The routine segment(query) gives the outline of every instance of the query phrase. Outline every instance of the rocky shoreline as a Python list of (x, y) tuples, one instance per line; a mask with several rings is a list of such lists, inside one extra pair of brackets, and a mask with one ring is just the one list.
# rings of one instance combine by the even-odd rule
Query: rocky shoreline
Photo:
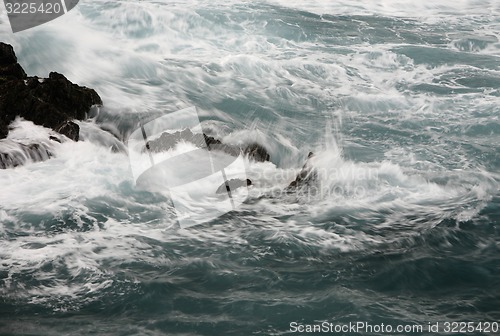
[[(18, 62), (13, 47), (0, 41), (0, 169), (14, 168), (29, 162), (37, 162), (47, 160), (54, 156), (54, 146), (61, 142), (68, 141), (80, 141), (80, 127), (74, 120), (86, 120), (92, 107), (102, 105), (102, 100), (95, 90), (72, 83), (63, 75), (52, 71), (47, 78), (39, 78), (35, 76), (28, 76)], [(254, 161), (261, 162), (270, 161), (270, 155), (265, 146), (255, 142), (237, 145), (227, 144), (220, 140), (202, 133), (194, 134), (188, 129), (171, 133), (165, 132), (159, 137), (146, 143), (143, 151), (157, 152), (167, 151), (175, 147), (179, 142), (184, 141), (190, 142), (200, 148), (224, 152), (233, 156), (244, 154)], [(21, 141), (14, 136), (8, 137), (10, 128), (15, 129), (16, 122), (19, 117), (38, 125), (52, 129), (52, 133), (47, 134), (45, 139)], [(290, 191), (313, 183), (316, 178), (316, 173), (308, 164), (309, 159), (313, 156), (311, 152), (302, 170), (286, 189)], [(234, 180), (235, 187), (250, 185), (251, 180)], [(219, 188), (229, 188), (227, 183)]]
[[(28, 76), (18, 61), (12, 45), (0, 42), (0, 141), (4, 142), (4, 146), (0, 150), (0, 169), (15, 167), (23, 164), (28, 161), (36, 162), (45, 160), (53, 156), (50, 143), (64, 141), (64, 137), (50, 136), (49, 143), (20, 143), (7, 139), (11, 123), (19, 117), (32, 122), (37, 125), (46, 127), (74, 141), (78, 141), (80, 137), (80, 126), (73, 120), (84, 120), (88, 118), (88, 113), (92, 107), (102, 105), (102, 100), (95, 90), (72, 83), (63, 75), (52, 71), (47, 78), (39, 78), (35, 76)], [(269, 161), (270, 157), (266, 149), (262, 145), (255, 143), (239, 146), (224, 144), (219, 140), (206, 135), (180, 134), (172, 134), (164, 133), (162, 137), (147, 144), (154, 151), (167, 150), (183, 138), (201, 147), (205, 147), (209, 150), (220, 150), (236, 156), (242, 153), (257, 161)]]

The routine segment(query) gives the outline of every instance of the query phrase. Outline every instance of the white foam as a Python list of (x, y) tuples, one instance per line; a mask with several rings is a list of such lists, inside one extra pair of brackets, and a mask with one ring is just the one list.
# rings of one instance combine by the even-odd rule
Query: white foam
[(417, 2), (406, 0), (383, 0), (361, 1), (344, 0), (334, 1), (312, 0), (270, 0), (271, 3), (276, 3), (286, 7), (291, 7), (314, 12), (318, 14), (347, 15), (383, 15), (392, 16), (415, 17), (426, 20), (431, 20), (441, 16), (452, 16), (465, 13), (469, 15), (487, 15), (500, 11), (500, 6), (497, 1), (491, 0), (474, 1), (466, 0), (442, 0), (434, 2)]
[[(204, 117), (215, 116), (226, 129), (214, 127), (227, 142), (256, 141), (268, 145), (274, 162), (248, 163), (252, 182), (249, 203), (209, 226), (176, 229), (174, 212), (167, 198), (134, 190), (127, 155), (108, 151), (115, 141), (107, 135), (98, 133), (95, 125), (80, 123), (86, 142), (55, 144), (55, 159), (0, 172), (0, 236), (12, 238), (1, 241), (0, 258), (10, 274), (1, 290), (3, 295), (17, 295), (43, 303), (63, 297), (75, 298), (111, 285), (105, 274), (132, 260), (156, 266), (195, 261), (191, 258), (176, 260), (162, 253), (147, 239), (192, 248), (203, 246), (248, 248), (254, 235), (270, 244), (286, 242), (319, 249), (324, 253), (365, 249), (383, 243), (379, 237), (350, 228), (338, 228), (333, 233), (324, 223), (334, 225), (337, 217), (351, 216), (371, 224), (375, 214), (386, 213), (388, 219), (378, 226), (401, 224), (406, 213), (464, 220), (471, 219), (498, 190), (499, 177), (472, 164), (465, 150), (452, 144), (465, 142), (462, 130), (473, 124), (481, 125), (496, 115), (500, 98), (483, 92), (445, 96), (406, 91), (405, 86), (433, 83), (453, 71), (474, 68), (469, 64), (423, 65), (395, 50), (402, 45), (381, 42), (367, 43), (361, 38), (343, 46), (305, 36), (302, 27), (287, 25), (279, 35), (272, 27), (271, 3), (321, 14), (384, 16), (417, 19), (413, 26), (445, 41), (439, 48), (452, 48), (457, 36), (446, 36), (460, 25), (470, 27), (470, 34), (499, 37), (495, 21), (499, 1), (464, 1), (413, 2), (399, 0), (353, 1), (273, 0), (255, 5), (246, 1), (178, 1), (174, 3), (84, 1), (67, 14), (47, 24), (12, 35), (4, 17), (0, 18), (0, 40), (12, 43), (27, 74), (46, 77), (50, 71), (60, 71), (73, 82), (95, 88), (110, 111), (144, 114), (153, 111), (170, 112), (199, 103)], [(429, 140), (406, 146), (346, 132), (367, 124), (398, 128), (392, 121), (428, 122), (442, 132), (421, 132)], [(317, 155), (310, 163), (320, 172), (321, 196), (281, 192), (297, 175), (310, 149)], [(346, 158), (342, 151), (347, 141), (383, 154), (382, 158), (364, 162)], [(14, 291), (15, 275), (26, 272), (55, 282), (24, 291)], [(23, 122), (9, 137), (21, 141), (47, 138), (47, 131)], [(83, 277), (84, 286), (57, 277), (60, 268)], [(216, 105), (239, 100), (248, 104), (225, 113), (215, 109)], [(323, 137), (325, 121), (338, 115), (343, 124), (329, 128)], [(495, 141), (495, 136), (474, 139), (474, 144), (487, 146)], [(476, 53), (497, 56), (498, 43)], [(225, 24), (209, 18), (207, 12), (223, 15)], [(57, 265), (53, 271), (42, 272), (45, 262)], [(255, 251), (255, 258), (265, 257), (266, 250)], [(370, 24), (357, 17), (360, 27)], [(491, 68), (488, 74), (499, 75)]]

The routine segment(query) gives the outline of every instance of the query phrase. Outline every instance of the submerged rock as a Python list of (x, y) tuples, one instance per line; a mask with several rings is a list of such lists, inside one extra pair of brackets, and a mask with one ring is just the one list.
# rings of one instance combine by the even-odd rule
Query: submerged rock
[(24, 164), (29, 161), (32, 162), (37, 162), (46, 160), (53, 156), (53, 154), (50, 147), (45, 144), (40, 144), (36, 143), (28, 145), (14, 142), (9, 140), (3, 140), (2, 146), (0, 148), (0, 169), (13, 168)]
[(225, 144), (221, 141), (215, 138), (202, 133), (194, 133), (189, 129), (184, 129), (184, 130), (171, 133), (166, 132), (162, 133), (160, 137), (154, 140), (148, 141), (142, 151), (150, 150), (152, 152), (157, 153), (169, 150), (175, 147), (178, 143), (183, 141), (192, 143), (194, 145), (200, 148), (206, 148), (209, 150), (216, 150), (224, 152), (231, 155), (236, 156), (242, 153), (249, 156), (249, 158), (259, 162), (270, 161), (270, 155), (265, 147), (257, 143), (253, 143), (246, 145), (240, 146)]
[(243, 152), (250, 157), (259, 162), (270, 161), (270, 156), (266, 148), (261, 145), (257, 143), (253, 143), (248, 145), (244, 148)]
[(242, 179), (230, 179), (232, 180), (228, 180), (221, 185), (220, 185), (216, 191), (216, 194), (230, 193), (235, 190), (239, 188), (248, 186), (252, 185), (252, 181), (249, 179), (244, 180)]
[(299, 188), (306, 187), (304, 186), (309, 186), (317, 180), (317, 172), (313, 168), (310, 163), (310, 159), (314, 156), (314, 152), (309, 152), (307, 159), (301, 170), (294, 180), (288, 185), (287, 190), (293, 190)]

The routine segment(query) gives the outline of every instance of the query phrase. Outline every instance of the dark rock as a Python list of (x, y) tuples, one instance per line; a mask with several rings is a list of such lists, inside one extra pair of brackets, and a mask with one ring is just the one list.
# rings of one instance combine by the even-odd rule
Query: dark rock
[(54, 136), (49, 136), (49, 140), (54, 141), (60, 143), (62, 143), (62, 141), (58, 138)]
[(3, 122), (4, 121), (0, 119), (0, 139), (1, 139), (5, 138), (8, 134), (9, 131), (8, 126), (7, 124)]
[(74, 84), (61, 74), (54, 72), (49, 73), (49, 78), (41, 79), (37, 77), (27, 77), (22, 68), (17, 62), (17, 58), (11, 46), (0, 42), (0, 139), (5, 138), (8, 132), (7, 126), (18, 116), (42, 126), (48, 127), (65, 135), (74, 140), (78, 139), (78, 126), (70, 121), (75, 119), (82, 120), (86, 118), (88, 112), (93, 105), (102, 105), (102, 100), (94, 90)]
[(9, 80), (10, 79), (25, 79), (27, 76), (23, 69), (19, 63), (12, 63), (14, 64), (3, 65), (5, 66), (0, 65), (0, 74), (1, 82), (5, 82)]
[(223, 145), (221, 141), (209, 136), (205, 134), (196, 134), (192, 133), (190, 129), (184, 129), (184, 130), (173, 133), (164, 132), (160, 137), (154, 140), (146, 142), (146, 148), (153, 152), (157, 152), (156, 153), (169, 150), (175, 147), (179, 142), (184, 141), (192, 143), (196, 146), (201, 148), (205, 147), (209, 149), (219, 149), (223, 150), (221, 146)]
[(64, 112), (70, 118), (80, 120), (85, 119), (88, 112), (93, 105), (102, 105), (102, 101), (98, 94), (94, 90), (74, 84), (61, 74), (55, 72), (51, 72), (48, 78), (44, 80), (38, 87), (33, 90), (33, 95), (42, 100), (54, 106), (59, 110)]
[(221, 141), (205, 134), (203, 134), (205, 142), (208, 147), (212, 146), (221, 145), (222, 143)]
[(270, 156), (266, 149), (262, 145), (255, 143), (242, 147), (233, 145), (225, 144), (221, 141), (213, 137), (207, 135), (203, 133), (199, 134), (193, 134), (190, 129), (186, 129), (173, 133), (163, 132), (159, 138), (147, 142), (143, 151), (149, 150), (152, 152), (157, 153), (169, 150), (173, 148), (181, 141), (189, 142), (200, 148), (206, 148), (209, 150), (221, 151), (236, 157), (241, 153), (248, 155), (253, 160), (262, 162), (270, 160)]
[(9, 80), (13, 78), (22, 79), (26, 78), (26, 74), (21, 66), (17, 62), (17, 58), (14, 51), (12, 46), (4, 43), (0, 43), (0, 84)]
[(242, 179), (232, 179), (225, 182), (220, 186), (218, 188), (216, 191), (216, 195), (217, 194), (229, 193), (239, 188), (252, 185), (252, 181), (249, 179), (244, 180)]
[(57, 132), (66, 136), (70, 139), (74, 141), (78, 141), (79, 139), (79, 133), (80, 129), (79, 125), (71, 121), (65, 121), (59, 126), (54, 130), (57, 131)]
[(2, 66), (8, 64), (17, 63), (17, 58), (14, 51), (13, 47), (11, 45), (3, 43), (0, 42), (0, 66)]
[(288, 190), (292, 190), (298, 188), (309, 186), (317, 180), (317, 172), (312, 168), (310, 164), (310, 159), (315, 155), (311, 152), (310, 152), (306, 161), (298, 175), (297, 175), (295, 180), (291, 182), (287, 188)]
[(270, 156), (267, 150), (261, 145), (257, 143), (253, 143), (249, 145), (244, 149), (244, 153), (256, 161), (261, 162), (268, 161), (270, 160)]
[(23, 80), (12, 80), (0, 86), (0, 118), (3, 119), (4, 123), (8, 124), (14, 120), (16, 116), (20, 116), (27, 120), (33, 121), (36, 124), (54, 129), (59, 126), (62, 122), (72, 119), (52, 104), (41, 99), (34, 95), (32, 91), (25, 84)]
[(147, 142), (144, 150), (148, 149), (152, 152), (158, 153), (169, 150), (173, 148), (182, 140), (190, 142), (202, 148), (203, 138), (201, 135), (196, 135), (192, 133), (188, 128), (184, 130), (179, 132), (171, 133), (166, 132), (162, 133), (160, 137), (154, 140)]
[[(214, 151), (221, 151), (233, 156), (237, 156), (241, 153), (241, 149), (239, 147), (231, 145), (224, 144), (217, 140), (211, 137), (208, 137), (209, 139), (207, 143), (208, 147), (209, 150)], [(218, 142), (212, 141), (212, 140), (212, 139), (217, 141)]]
[(24, 164), (29, 161), (34, 162), (38, 162), (46, 160), (53, 156), (53, 154), (49, 146), (42, 144), (31, 144), (27, 145), (23, 144), (15, 143), (11, 141), (7, 140), (0, 149), (0, 169), (13, 168)]
[(26, 145), (23, 149), (23, 150), (28, 158), (34, 162), (37, 162), (45, 160), (49, 158), (53, 155), (51, 151), (50, 151), (45, 147), (39, 144), (29, 144), (31, 145)]

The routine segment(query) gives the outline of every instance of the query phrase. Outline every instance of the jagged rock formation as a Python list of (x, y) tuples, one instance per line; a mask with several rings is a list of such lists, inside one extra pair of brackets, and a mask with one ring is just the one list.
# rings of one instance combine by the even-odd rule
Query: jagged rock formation
[(31, 121), (38, 125), (47, 127), (67, 136), (71, 139), (77, 141), (79, 127), (72, 120), (83, 120), (90, 109), (93, 105), (102, 105), (102, 100), (93, 89), (82, 87), (72, 83), (64, 76), (56, 72), (51, 72), (48, 78), (28, 77), (19, 63), (11, 45), (0, 42), (0, 140), (8, 135), (8, 125), (18, 116)]
[(257, 161), (262, 162), (266, 161), (270, 161), (270, 156), (268, 152), (265, 147), (257, 143), (252, 143), (248, 145), (243, 149), (244, 154), (245, 154)]
[[(74, 84), (61, 74), (52, 71), (48, 78), (28, 77), (21, 65), (17, 62), (17, 58), (11, 45), (0, 42), (0, 140), (7, 137), (9, 132), (9, 125), (19, 116), (38, 125), (50, 128), (74, 141), (79, 141), (79, 127), (73, 120), (84, 120), (92, 105), (101, 105), (102, 101), (98, 94), (92, 89)], [(48, 159), (53, 155), (45, 144), (17, 144), (11, 141), (7, 144), (4, 139), (0, 151), (0, 168), (6, 168), (18, 166), (28, 161), (40, 161)], [(59, 138), (51, 136), (50, 140), (60, 142)]]

